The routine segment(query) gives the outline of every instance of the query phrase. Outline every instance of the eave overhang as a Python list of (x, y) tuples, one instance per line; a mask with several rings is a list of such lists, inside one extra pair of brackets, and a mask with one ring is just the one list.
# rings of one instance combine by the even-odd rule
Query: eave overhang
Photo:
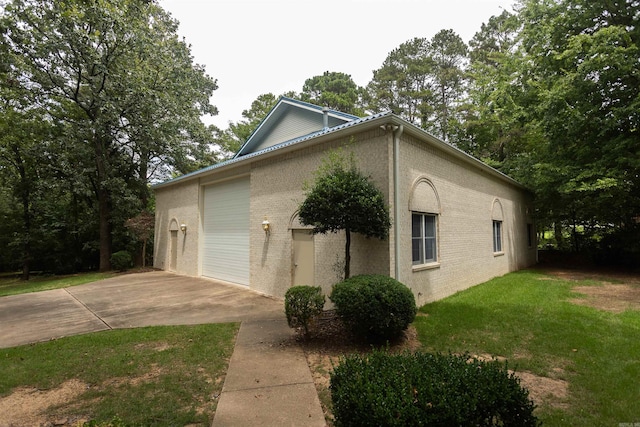
[(433, 136), (422, 129), (397, 116), (390, 112), (381, 113), (348, 122), (341, 125), (319, 131), (271, 146), (257, 152), (251, 153), (225, 161), (179, 177), (151, 186), (155, 190), (165, 188), (173, 185), (207, 177), (220, 172), (230, 170), (250, 164), (256, 161), (265, 160), (313, 145), (382, 127), (386, 129), (388, 125), (404, 127), (404, 134), (410, 135), (455, 158), (500, 180), (527, 191), (527, 188), (512, 178), (497, 170), (459, 149)]

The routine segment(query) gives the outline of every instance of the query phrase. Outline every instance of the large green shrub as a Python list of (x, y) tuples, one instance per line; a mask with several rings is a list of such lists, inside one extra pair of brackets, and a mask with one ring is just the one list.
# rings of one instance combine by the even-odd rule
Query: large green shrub
[(385, 352), (376, 351), (366, 356), (356, 355), (345, 357), (332, 373), (330, 386), (336, 426), (516, 426), (523, 427), (540, 425), (533, 413), (535, 405), (529, 398), (527, 390), (520, 386), (519, 379), (507, 371), (507, 366), (494, 361), (486, 362), (464, 355), (446, 355), (423, 353), (391, 355)]
[(367, 338), (378, 339), (391, 339), (395, 338), (412, 323), (415, 318), (417, 310), (413, 294), (409, 288), (392, 278), (382, 275), (361, 275), (353, 277), (334, 285), (330, 298), (335, 305), (337, 314), (354, 333)]
[(114, 270), (123, 271), (129, 269), (133, 264), (132, 256), (128, 251), (124, 251), (124, 250), (113, 253), (110, 259), (111, 265)]
[(285, 295), (285, 313), (290, 327), (303, 327), (306, 336), (309, 331), (309, 323), (316, 317), (322, 313), (325, 302), (325, 298), (320, 287), (315, 287), (300, 285), (288, 289)]

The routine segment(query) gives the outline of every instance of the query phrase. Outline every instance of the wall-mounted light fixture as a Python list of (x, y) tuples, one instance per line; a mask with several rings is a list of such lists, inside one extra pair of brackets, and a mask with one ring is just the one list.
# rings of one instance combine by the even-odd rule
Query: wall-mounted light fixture
[(187, 230), (187, 225), (183, 223), (180, 225), (180, 229), (185, 235)]
[(270, 232), (271, 226), (266, 216), (265, 217), (261, 224), (262, 226), (262, 228), (267, 236)]

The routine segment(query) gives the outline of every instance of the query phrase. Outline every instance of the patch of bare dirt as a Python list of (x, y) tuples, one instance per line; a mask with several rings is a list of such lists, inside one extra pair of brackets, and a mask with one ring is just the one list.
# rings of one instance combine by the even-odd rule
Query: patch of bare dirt
[(156, 364), (152, 364), (151, 369), (147, 372), (140, 376), (134, 377), (117, 377), (111, 378), (107, 380), (100, 385), (100, 388), (113, 387), (120, 387), (124, 385), (130, 385), (137, 386), (141, 384), (151, 382), (157, 378), (162, 374), (162, 369)]
[(144, 350), (149, 349), (158, 352), (166, 351), (172, 347), (166, 342), (151, 342), (149, 343), (140, 343), (135, 345), (134, 348), (137, 350)]
[(0, 427), (21, 427), (44, 426), (65, 426), (85, 423), (88, 419), (81, 417), (52, 417), (47, 415), (47, 409), (71, 402), (87, 390), (87, 384), (73, 378), (54, 389), (44, 390), (32, 388), (18, 388), (9, 395), (0, 399)]
[(568, 269), (564, 268), (540, 268), (539, 270), (551, 276), (557, 277), (564, 280), (575, 281), (593, 280), (612, 283), (613, 282), (627, 284), (633, 286), (640, 286), (640, 273), (623, 271), (611, 270)]
[(545, 405), (560, 409), (568, 409), (567, 401), (568, 393), (568, 382), (560, 379), (538, 376), (529, 372), (523, 371), (514, 373), (520, 379), (521, 383), (529, 392), (529, 396), (534, 403), (539, 406)]
[(586, 281), (590, 280), (601, 282), (601, 285), (577, 285), (572, 288), (574, 292), (584, 295), (587, 298), (576, 298), (571, 300), (572, 303), (590, 306), (602, 310), (618, 313), (628, 310), (640, 310), (640, 274), (616, 271), (609, 271), (607, 272), (599, 271), (556, 269), (545, 269), (545, 273), (563, 280), (572, 281)]
[(90, 388), (118, 387), (129, 384), (133, 386), (153, 381), (162, 374), (162, 369), (154, 364), (149, 371), (140, 376), (134, 377), (117, 377), (111, 378), (100, 384), (91, 386), (76, 379), (68, 380), (55, 389), (45, 390), (23, 387), (16, 389), (9, 395), (0, 399), (0, 427), (64, 427), (77, 426), (89, 421), (89, 417), (78, 415), (69, 416), (55, 415), (55, 408), (60, 407), (73, 408), (73, 404), (76, 399)]
[(628, 310), (640, 310), (640, 286), (623, 285), (615, 284), (606, 284), (603, 286), (577, 286), (573, 287), (573, 291), (587, 296), (584, 298), (576, 298), (571, 300), (572, 303), (583, 305), (587, 305), (598, 309), (618, 313)]

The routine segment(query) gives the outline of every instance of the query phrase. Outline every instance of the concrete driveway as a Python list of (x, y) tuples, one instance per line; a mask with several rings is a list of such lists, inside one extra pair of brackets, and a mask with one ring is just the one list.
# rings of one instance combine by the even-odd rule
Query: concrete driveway
[(155, 272), (122, 275), (88, 284), (61, 289), (4, 297), (0, 297), (0, 349), (67, 336), (110, 329), (159, 325), (173, 325), (235, 322), (258, 319), (278, 319), (284, 317), (283, 301), (263, 296), (238, 286), (230, 285), (207, 279), (181, 276), (165, 272)]

